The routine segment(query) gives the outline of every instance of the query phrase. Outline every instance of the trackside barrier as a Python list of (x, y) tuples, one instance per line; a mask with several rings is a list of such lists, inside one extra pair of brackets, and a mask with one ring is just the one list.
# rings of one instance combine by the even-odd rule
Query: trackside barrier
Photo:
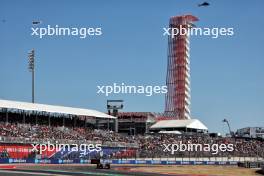
[(260, 161), (256, 162), (238, 162), (238, 166), (240, 167), (251, 168), (264, 168), (264, 162), (263, 161)]
[[(158, 160), (107, 160), (112, 164), (137, 164), (164, 165), (237, 165), (237, 162), (235, 161), (176, 161)], [(26, 163), (45, 164), (90, 164), (90, 160), (78, 159), (67, 160), (55, 159), (16, 159), (11, 158), (7, 159), (0, 159), (0, 164), (19, 163)]]
[(224, 162), (220, 161), (176, 161), (154, 160), (112, 160), (112, 164), (150, 164), (167, 165), (237, 165), (237, 162), (235, 161), (228, 161)]

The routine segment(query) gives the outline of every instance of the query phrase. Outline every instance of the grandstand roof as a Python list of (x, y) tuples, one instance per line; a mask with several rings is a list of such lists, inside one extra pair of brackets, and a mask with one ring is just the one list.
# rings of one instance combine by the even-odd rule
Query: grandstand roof
[(150, 127), (152, 129), (156, 129), (173, 128), (189, 128), (203, 130), (208, 130), (208, 129), (203, 123), (196, 119), (189, 119), (187, 120), (163, 120), (159, 121)]
[(88, 109), (77, 108), (60, 106), (51, 105), (43, 104), (32, 103), (15, 101), (5, 100), (1, 100), (0, 98), (0, 108), (14, 109), (28, 111), (34, 111), (52, 113), (63, 114), (81, 116), (85, 116), (101, 118), (110, 118), (115, 119), (116, 117), (105, 114), (105, 113), (94, 110)]

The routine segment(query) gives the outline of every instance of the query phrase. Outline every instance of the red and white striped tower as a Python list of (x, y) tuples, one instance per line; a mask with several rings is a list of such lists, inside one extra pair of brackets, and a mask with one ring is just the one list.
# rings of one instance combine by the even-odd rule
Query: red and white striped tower
[[(180, 34), (180, 32), (176, 35), (170, 35), (168, 41), (168, 57), (167, 74), (166, 83), (168, 90), (165, 100), (165, 112), (166, 116), (169, 116), (178, 119), (190, 119), (190, 66), (189, 43), (189, 37), (188, 33), (186, 34)], [(190, 15), (184, 15), (182, 16), (175, 16), (170, 18), (169, 26), (172, 30), (172, 28), (180, 30), (181, 27), (187, 30), (193, 26), (193, 22), (198, 21), (197, 17)]]

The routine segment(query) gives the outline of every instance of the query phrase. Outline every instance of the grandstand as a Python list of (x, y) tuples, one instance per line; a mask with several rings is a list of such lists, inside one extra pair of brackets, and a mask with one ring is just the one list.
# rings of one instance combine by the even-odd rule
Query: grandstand
[[(97, 130), (100, 126), (100, 121), (107, 121), (112, 127), (115, 123), (113, 122), (118, 119), (113, 116), (94, 110), (68, 107), (41, 104), (22, 102), (6, 100), (0, 100), (0, 106), (1, 120), (6, 122), (6, 123), (15, 121), (20, 122), (24, 124), (29, 123), (33, 123), (34, 120), (35, 125), (39, 124), (44, 124), (49, 126), (54, 125), (67, 126), (81, 126), (89, 124), (94, 126)], [(51, 121), (55, 119), (55, 121)]]
[[(41, 154), (32, 152), (32, 146), (29, 144), (36, 143), (47, 143), (48, 141), (54, 143), (63, 143), (72, 144), (76, 143), (103, 144), (104, 156), (113, 154), (117, 157), (129, 156), (133, 154), (128, 146), (136, 146), (125, 139), (121, 140), (127, 142), (119, 142), (122, 136), (118, 136), (110, 129), (115, 129), (114, 126), (116, 117), (95, 110), (67, 107), (32, 103), (4, 100), (0, 100), (0, 150), (2, 158), (53, 158), (67, 158), (71, 157), (84, 158), (98, 157), (100, 155), (95, 152), (84, 154), (80, 154), (80, 151), (73, 152), (70, 148), (65, 151), (53, 152), (45, 152)], [(127, 149), (125, 153), (123, 152), (124, 148)], [(112, 147), (110, 150), (108, 146)]]
[[(114, 132), (114, 122), (117, 118), (107, 114), (93, 110), (67, 107), (28, 103), (4, 100), (0, 100), (0, 157), (3, 159), (9, 158), (16, 159), (37, 159), (88, 160), (94, 158), (116, 159), (127, 160), (132, 159), (155, 160), (165, 158), (176, 161), (196, 160), (209, 161), (234, 161), (261, 160), (264, 156), (264, 141), (259, 139), (254, 139), (217, 136), (213, 137), (208, 134), (192, 129), (207, 130), (205, 126), (197, 120), (161, 120), (153, 113), (120, 113), (119, 117), (120, 121), (119, 125), (121, 133)], [(185, 151), (178, 151), (173, 154), (168, 152), (164, 152), (163, 144), (178, 143), (180, 142), (186, 144), (190, 143), (209, 144), (226, 144), (230, 143), (235, 146), (235, 150), (231, 152), (219, 152), (216, 154), (206, 151), (191, 152)], [(69, 144), (69, 148), (62, 149), (58, 151), (40, 153), (32, 150), (32, 144), (47, 144), (48, 142), (55, 143)], [(89, 151), (85, 152), (73, 149), (73, 144), (98, 144), (102, 145), (102, 151)], [(123, 132), (131, 122), (135, 125), (140, 133), (136, 133), (129, 135)], [(166, 131), (172, 127), (172, 130), (180, 130), (180, 133), (155, 133), (159, 131)], [(154, 132), (147, 132), (147, 125)], [(105, 125), (106, 121), (110, 124)]]
[(144, 134), (149, 133), (150, 126), (154, 124), (156, 121), (156, 117), (155, 113), (149, 112), (119, 112), (118, 115), (118, 132), (121, 133), (132, 135), (141, 134), (141, 135)]

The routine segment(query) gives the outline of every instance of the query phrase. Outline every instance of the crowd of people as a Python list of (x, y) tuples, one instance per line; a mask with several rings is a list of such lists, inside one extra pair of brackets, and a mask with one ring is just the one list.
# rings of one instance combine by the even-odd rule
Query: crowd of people
[[(222, 156), (227, 157), (231, 156), (250, 157), (264, 157), (264, 142), (263, 140), (228, 137), (211, 137), (207, 134), (191, 135), (184, 134), (180, 135), (174, 134), (150, 134), (130, 136), (117, 133), (111, 131), (80, 127), (71, 128), (67, 127), (57, 127), (45, 125), (33, 125), (17, 123), (10, 123), (0, 122), (0, 134), (1, 140), (5, 137), (29, 139), (32, 141), (39, 139), (48, 141), (57, 140), (84, 140), (88, 141), (99, 142), (106, 145), (110, 145), (112, 143), (116, 143), (135, 144), (135, 150), (137, 150), (137, 157), (153, 158), (162, 157), (211, 157)], [(234, 149), (233, 151), (217, 151), (217, 153), (213, 153), (212, 151), (196, 151), (192, 152), (188, 151), (181, 151), (179, 150), (172, 153), (164, 148), (169, 144), (180, 144), (178, 143), (187, 144), (202, 144), (200, 145), (209, 144), (232, 144)]]
[(31, 141), (39, 139), (42, 139), (42, 141), (68, 140), (82, 140), (100, 142), (104, 143), (108, 142), (112, 142), (112, 143), (116, 142), (131, 143), (135, 142), (128, 136), (124, 136), (114, 132), (110, 131), (79, 127), (72, 128), (64, 127), (58, 127), (43, 125), (18, 124), (14, 123), (12, 123), (14, 124), (1, 122), (0, 125), (0, 135), (1, 137), (22, 138), (30, 139)]
[[(174, 157), (178, 156), (187, 157), (231, 157), (235, 156), (240, 157), (264, 157), (264, 141), (262, 140), (231, 137), (211, 137), (205, 134), (203, 135), (188, 135), (163, 134), (159, 135), (138, 136), (137, 139), (140, 146), (140, 157), (150, 157), (154, 158), (161, 157)], [(189, 147), (192, 151), (186, 149), (187, 145), (192, 146), (193, 144), (197, 144), (201, 146), (201, 148), (197, 147), (196, 151), (194, 146), (193, 148)], [(173, 155), (171, 150), (173, 144), (178, 146), (174, 146), (175, 153), (174, 151)], [(231, 146), (229, 151), (223, 146), (227, 146), (231, 144)], [(180, 149), (180, 144), (186, 145), (182, 147), (183, 150)], [(211, 146), (205, 150), (204, 146)]]

